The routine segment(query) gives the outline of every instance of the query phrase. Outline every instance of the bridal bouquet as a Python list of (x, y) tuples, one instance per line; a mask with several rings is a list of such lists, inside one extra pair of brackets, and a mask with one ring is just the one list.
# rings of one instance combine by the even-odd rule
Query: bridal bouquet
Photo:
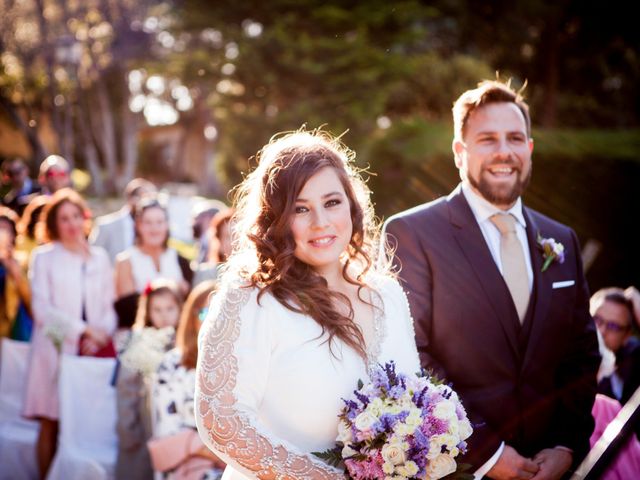
[(336, 467), (344, 466), (349, 479), (357, 480), (395, 480), (408, 479), (433, 480), (443, 478), (474, 478), (463, 472), (467, 466), (458, 465), (455, 458), (466, 451), (466, 440), (473, 432), (465, 411), (456, 393), (449, 386), (434, 383), (425, 375), (407, 375), (396, 373), (394, 362), (378, 367), (371, 374), (372, 382), (366, 385), (359, 383), (353, 399), (346, 400), (340, 416), (336, 448), (315, 454)]

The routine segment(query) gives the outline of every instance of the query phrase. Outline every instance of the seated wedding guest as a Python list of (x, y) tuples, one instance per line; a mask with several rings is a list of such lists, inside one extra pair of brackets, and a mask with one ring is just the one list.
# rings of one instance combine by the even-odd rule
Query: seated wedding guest
[(29, 272), (31, 287), (34, 324), (26, 386), (24, 416), (40, 420), (40, 430), (37, 442), (37, 454), (41, 477), (45, 477), (57, 448), (58, 414), (58, 400), (57, 381), (60, 354), (97, 355), (111, 344), (111, 336), (117, 324), (113, 307), (113, 272), (106, 253), (100, 248), (90, 247), (87, 240), (89, 211), (83, 198), (72, 189), (62, 189), (55, 193), (43, 211), (44, 233), (48, 243), (36, 248), (33, 253)]
[(217, 278), (220, 268), (224, 263), (230, 254), (232, 246), (232, 218), (235, 211), (230, 208), (226, 208), (216, 214), (211, 220), (208, 231), (209, 242), (207, 256), (207, 261), (198, 265), (194, 275), (194, 286), (206, 280), (213, 280)]
[(131, 336), (119, 358), (120, 362), (116, 378), (117, 400), (117, 431), (119, 442), (116, 470), (116, 479), (151, 479), (153, 474), (146, 444), (151, 435), (151, 422), (149, 398), (151, 380), (166, 352), (174, 346), (175, 328), (178, 322), (182, 305), (182, 296), (176, 283), (165, 279), (156, 279), (145, 288), (141, 296), (135, 323), (132, 329)]
[[(618, 452), (615, 458), (608, 466), (601, 476), (601, 480), (622, 480), (633, 477), (629, 473), (640, 471), (640, 443), (637, 437), (630, 434), (624, 445)], [(590, 438), (590, 447), (593, 448), (608, 426), (614, 419), (622, 407), (618, 401), (605, 395), (597, 393), (592, 410), (592, 415), (595, 421), (595, 428)], [(615, 354), (608, 349), (601, 334), (598, 329), (598, 343), (600, 354), (602, 358), (597, 377), (599, 383), (615, 371)]]
[[(602, 480), (624, 480), (636, 478), (640, 470), (640, 443), (637, 437), (630, 434), (624, 445), (618, 452), (615, 458), (608, 466), (599, 478)], [(611, 423), (622, 408), (619, 402), (607, 396), (597, 393), (592, 411), (592, 414), (595, 420), (595, 428), (590, 438), (590, 446), (593, 447), (603, 434), (607, 427)]]
[(40, 191), (40, 187), (29, 177), (29, 170), (24, 160), (19, 157), (15, 157), (5, 160), (2, 164), (2, 173), (4, 182), (10, 186), (10, 190), (5, 194), (2, 200), (3, 205), (13, 210), (20, 216), (32, 197)]
[(0, 207), (0, 337), (9, 337), (16, 340), (29, 341), (33, 323), (30, 311), (31, 305), (31, 299), (30, 288), (26, 273), (26, 256), (21, 252), (15, 251), (16, 225), (19, 219), (14, 211), (6, 207)]
[(149, 282), (158, 278), (164, 278), (173, 280), (178, 284), (183, 295), (187, 293), (192, 282), (193, 274), (188, 260), (182, 257), (173, 249), (168, 246), (169, 234), (168, 210), (154, 197), (145, 197), (136, 204), (134, 212), (134, 245), (120, 254), (116, 257), (115, 272), (116, 291), (117, 301), (115, 306), (119, 317), (119, 326), (125, 328), (131, 326), (135, 317), (138, 296)]
[(605, 346), (615, 354), (615, 371), (609, 376), (602, 379), (599, 383), (598, 388), (599, 392), (617, 400), (622, 404), (626, 403), (640, 385), (640, 340), (633, 335), (633, 329), (638, 320), (634, 317), (634, 306), (631, 299), (632, 289), (626, 293), (620, 288), (612, 287), (599, 290), (591, 297), (590, 308), (595, 322), (602, 336)]
[(224, 464), (204, 446), (197, 433), (194, 414), (195, 370), (198, 352), (197, 341), (199, 329), (206, 315), (210, 296), (216, 287), (215, 281), (206, 281), (195, 287), (184, 303), (176, 336), (176, 348), (165, 354), (154, 379), (152, 390), (153, 437), (148, 444), (154, 468), (157, 472), (162, 472), (165, 479), (177, 480), (186, 478), (187, 472), (193, 478), (215, 478), (223, 473)]
[(115, 262), (116, 256), (120, 253), (134, 245), (134, 229), (133, 210), (137, 202), (144, 197), (156, 193), (156, 187), (150, 182), (141, 178), (135, 178), (129, 182), (125, 188), (124, 193), (126, 203), (121, 209), (116, 212), (106, 215), (97, 218), (93, 229), (90, 236), (90, 243), (104, 248), (107, 252), (112, 262)]
[(40, 166), (38, 180), (42, 188), (42, 194), (51, 195), (63, 188), (68, 188), (72, 187), (70, 172), (71, 173), (70, 166), (66, 159), (58, 155), (50, 155), (43, 160)]

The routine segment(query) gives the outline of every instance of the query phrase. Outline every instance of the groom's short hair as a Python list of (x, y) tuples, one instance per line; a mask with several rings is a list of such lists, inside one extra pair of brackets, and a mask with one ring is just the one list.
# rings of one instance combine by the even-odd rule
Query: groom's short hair
[(531, 122), (529, 112), (529, 108), (521, 93), (522, 89), (518, 92), (511, 88), (510, 82), (504, 83), (498, 80), (484, 80), (478, 84), (477, 88), (465, 91), (455, 102), (453, 107), (454, 129), (454, 135), (456, 139), (463, 140), (468, 119), (472, 112), (485, 105), (492, 103), (498, 103), (502, 102), (513, 103), (519, 108), (523, 115), (525, 120), (527, 131), (527, 135), (531, 138)]

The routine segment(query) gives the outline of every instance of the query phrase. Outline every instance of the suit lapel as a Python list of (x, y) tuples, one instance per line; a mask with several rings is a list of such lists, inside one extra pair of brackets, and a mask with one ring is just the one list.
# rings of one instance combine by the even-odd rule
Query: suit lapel
[(467, 260), (473, 268), (478, 283), (483, 290), (491, 305), (493, 310), (492, 314), (498, 319), (510, 346), (515, 356), (519, 357), (518, 340), (518, 334), (520, 327), (514, 305), (504, 280), (497, 267), (480, 229), (459, 186), (448, 198), (448, 202), (450, 214), (450, 220), (453, 226), (454, 235)]
[(548, 313), (550, 305), (552, 290), (552, 286), (549, 275), (541, 272), (543, 265), (543, 257), (537, 245), (537, 237), (538, 233), (543, 234), (527, 208), (523, 206), (523, 211), (527, 225), (526, 229), (535, 286), (535, 303), (532, 314), (528, 316), (528, 321), (531, 321), (529, 338), (528, 338), (525, 357), (522, 365), (525, 366), (530, 359), (535, 345), (539, 339), (544, 327), (544, 323)]

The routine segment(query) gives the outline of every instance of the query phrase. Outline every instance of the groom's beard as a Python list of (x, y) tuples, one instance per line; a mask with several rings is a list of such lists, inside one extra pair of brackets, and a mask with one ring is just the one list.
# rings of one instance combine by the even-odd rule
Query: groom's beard
[(525, 177), (522, 177), (522, 170), (518, 167), (514, 166), (516, 173), (516, 181), (510, 189), (501, 188), (491, 184), (485, 175), (492, 175), (488, 172), (488, 168), (483, 168), (479, 179), (475, 178), (467, 172), (466, 177), (470, 184), (490, 203), (496, 205), (512, 205), (523, 194), (530, 182), (532, 173), (532, 168), (529, 169)]

